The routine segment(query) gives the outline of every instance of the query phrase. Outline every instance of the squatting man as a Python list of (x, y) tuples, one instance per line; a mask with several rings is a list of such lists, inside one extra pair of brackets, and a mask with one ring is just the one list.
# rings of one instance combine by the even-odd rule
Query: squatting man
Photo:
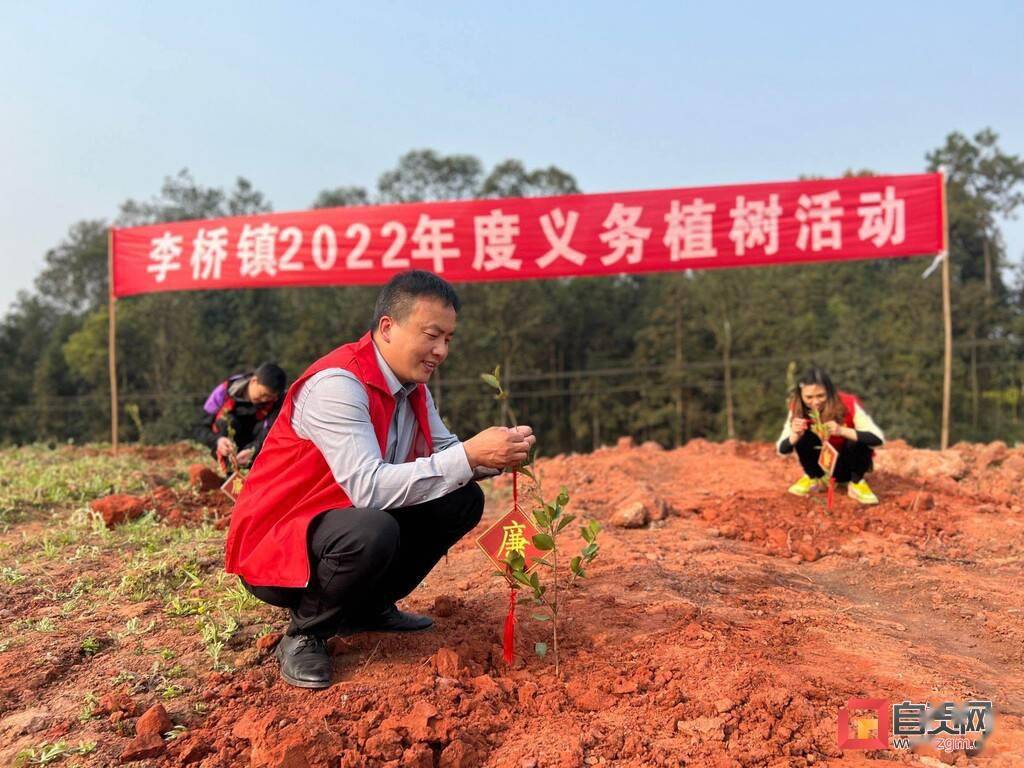
[(336, 348), (311, 365), (291, 386), (235, 506), (226, 545), (226, 571), (239, 575), (247, 589), (260, 600), (289, 610), (292, 619), (276, 651), (284, 681), (303, 688), (329, 687), (333, 667), (324, 641), (332, 635), (367, 631), (406, 632), (429, 629), (432, 618), (397, 609), (396, 602), (411, 593), (454, 543), (475, 527), (483, 514), (483, 493), (475, 481), (524, 462), (536, 440), (531, 427), (491, 427), (462, 442), (442, 422), (426, 384), (448, 355), (461, 302), (452, 286), (432, 273), (414, 270), (398, 274), (379, 292), (370, 331), (357, 341)]

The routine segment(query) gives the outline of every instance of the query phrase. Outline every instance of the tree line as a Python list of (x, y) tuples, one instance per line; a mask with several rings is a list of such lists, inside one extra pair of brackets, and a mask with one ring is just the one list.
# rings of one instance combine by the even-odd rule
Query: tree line
[[(430, 385), (445, 419), (456, 432), (469, 433), (501, 418), (503, 406), (539, 430), (544, 453), (590, 450), (624, 435), (674, 446), (693, 438), (773, 439), (781, 427), (790, 366), (826, 365), (841, 388), (859, 393), (888, 435), (929, 447), (939, 443), (943, 349), (939, 276), (921, 279), (927, 260), (904, 259), (700, 272), (458, 285), (463, 304), (452, 354)], [(160, 442), (186, 437), (205, 394), (230, 373), (275, 360), (293, 377), (323, 353), (366, 332), (377, 287), (321, 287), (152, 294), (128, 298), (117, 303), (121, 439)], [(1024, 203), (1024, 160), (1001, 150), (997, 135), (988, 128), (970, 137), (956, 131), (924, 158), (926, 170), (947, 169), (954, 321), (953, 440), (1024, 439), (1024, 271), (1010, 264), (997, 223)], [(47, 255), (32, 292), (22, 292), (0, 324), (0, 400), (8, 417), (3, 443), (109, 440), (109, 385), (107, 367), (107, 220), (77, 222)], [(488, 169), (474, 156), (411, 151), (380, 176), (375, 190), (348, 185), (319, 192), (313, 207), (473, 198), (580, 193), (573, 175), (556, 167), (529, 169), (514, 159)], [(243, 177), (228, 189), (204, 186), (185, 170), (166, 179), (158, 194), (148, 201), (126, 200), (113, 220), (118, 227), (272, 211), (267, 197)], [(511, 395), (507, 405), (495, 402), (478, 375), (500, 364)]]

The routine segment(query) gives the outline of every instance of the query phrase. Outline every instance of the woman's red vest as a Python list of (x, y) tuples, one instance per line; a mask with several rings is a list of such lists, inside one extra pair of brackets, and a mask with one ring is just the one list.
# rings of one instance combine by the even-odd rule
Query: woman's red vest
[[(386, 450), (388, 433), (395, 409), (395, 402), (378, 364), (371, 334), (367, 334), (357, 342), (339, 347), (312, 364), (290, 387), (277, 418), (245, 482), (244, 488), (234, 507), (226, 543), (225, 571), (242, 576), (251, 586), (305, 587), (309, 581), (307, 530), (310, 522), (325, 510), (351, 507), (352, 503), (336, 481), (323, 455), (313, 442), (299, 437), (291, 425), (295, 396), (309, 377), (325, 369), (342, 368), (354, 374), (366, 388), (369, 400), (370, 419), (383, 456)], [(426, 405), (425, 386), (421, 384), (408, 397), (420, 431), (407, 461), (433, 452)]]
[[(855, 409), (860, 403), (859, 399), (854, 395), (840, 391), (837, 393), (845, 408), (844, 426), (848, 428), (854, 428), (854, 423)], [(847, 439), (837, 435), (833, 435), (829, 437), (829, 442), (838, 449), (840, 450)]]

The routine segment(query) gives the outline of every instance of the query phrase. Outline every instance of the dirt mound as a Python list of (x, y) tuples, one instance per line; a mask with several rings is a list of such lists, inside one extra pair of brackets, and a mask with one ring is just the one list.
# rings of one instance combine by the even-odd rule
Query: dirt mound
[(226, 479), (211, 469), (201, 464), (193, 464), (188, 467), (189, 480), (191, 487), (201, 491), (211, 491), (219, 489)]
[(893, 441), (877, 454), (876, 464), (878, 468), (908, 479), (923, 479), (945, 489), (957, 488), (969, 493), (988, 496), (994, 501), (1021, 504), (1020, 493), (1024, 485), (1024, 444), (1010, 449), (1005, 443), (978, 444), (958, 443), (944, 452), (911, 448), (901, 441)]
[(146, 501), (145, 497), (123, 494), (113, 494), (90, 502), (90, 508), (102, 518), (106, 527), (110, 528), (141, 516), (146, 508)]
[(149, 494), (137, 495), (116, 494), (100, 498), (90, 503), (91, 509), (100, 515), (108, 528), (137, 518), (150, 510), (164, 523), (172, 526), (212, 524), (219, 529), (224, 529), (228, 526), (233, 502), (224, 494), (219, 492), (219, 484), (215, 490), (197, 490), (181, 493), (169, 487), (159, 487)]

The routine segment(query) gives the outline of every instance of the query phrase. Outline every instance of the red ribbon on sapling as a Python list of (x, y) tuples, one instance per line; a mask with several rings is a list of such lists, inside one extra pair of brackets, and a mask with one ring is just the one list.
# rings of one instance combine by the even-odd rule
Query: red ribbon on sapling
[[(506, 663), (512, 664), (514, 658), (516, 611), (517, 590), (513, 584), (510, 588), (508, 612), (505, 619), (503, 637), (503, 657)], [(518, 472), (513, 471), (513, 508), (518, 510), (518, 491), (517, 482)]]

